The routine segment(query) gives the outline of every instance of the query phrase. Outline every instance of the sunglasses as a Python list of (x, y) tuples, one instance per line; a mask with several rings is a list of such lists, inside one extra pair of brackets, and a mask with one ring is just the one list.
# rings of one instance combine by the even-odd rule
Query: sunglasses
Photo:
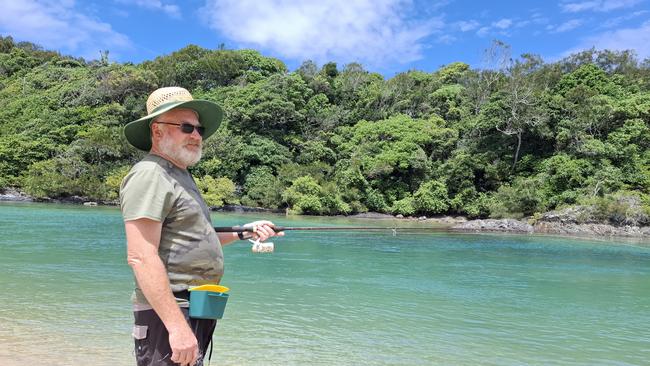
[(189, 123), (177, 123), (167, 122), (157, 121), (153, 123), (157, 123), (164, 124), (179, 126), (181, 131), (182, 132), (188, 134), (192, 134), (195, 129), (197, 129), (196, 130), (200, 136), (203, 136), (205, 132), (205, 127), (200, 126), (196, 126)]

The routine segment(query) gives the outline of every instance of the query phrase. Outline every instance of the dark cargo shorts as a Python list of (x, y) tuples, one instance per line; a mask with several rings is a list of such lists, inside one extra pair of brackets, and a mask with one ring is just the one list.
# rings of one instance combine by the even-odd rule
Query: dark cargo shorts
[[(172, 352), (169, 343), (169, 335), (163, 323), (154, 310), (134, 311), (135, 320), (133, 334), (135, 342), (135, 355), (138, 366), (149, 366), (178, 365), (171, 361)], [(216, 326), (216, 320), (206, 319), (197, 319), (189, 318), (189, 308), (181, 308), (184, 315), (195, 335), (198, 341), (199, 357), (195, 365), (202, 366), (204, 357), (206, 357), (206, 352), (211, 341), (214, 330)]]

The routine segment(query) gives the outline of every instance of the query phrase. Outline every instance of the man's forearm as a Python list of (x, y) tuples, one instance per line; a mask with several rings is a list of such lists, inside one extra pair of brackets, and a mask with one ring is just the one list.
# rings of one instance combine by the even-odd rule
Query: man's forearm
[(217, 235), (222, 246), (224, 246), (231, 243), (236, 240), (240, 240), (236, 233), (231, 233), (227, 232), (225, 233), (217, 233)]
[(138, 284), (149, 303), (165, 325), (168, 330), (175, 327), (181, 326), (187, 323), (175, 299), (170, 288), (169, 281), (164, 265), (157, 255), (143, 257), (141, 262), (133, 265), (133, 270)]

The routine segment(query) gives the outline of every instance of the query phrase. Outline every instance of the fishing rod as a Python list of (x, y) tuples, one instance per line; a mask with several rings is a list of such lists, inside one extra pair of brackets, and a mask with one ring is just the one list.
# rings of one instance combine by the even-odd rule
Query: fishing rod
[[(444, 230), (443, 228), (429, 227), (388, 227), (366, 226), (334, 226), (326, 227), (294, 227), (273, 225), (275, 226), (270, 226), (275, 232), (290, 231), (333, 231), (368, 230), (390, 230), (395, 233), (397, 230), (414, 231), (419, 231), (423, 230), (430, 231), (440, 231)], [(231, 232), (236, 233), (253, 232), (257, 231), (255, 227), (234, 226), (230, 227), (214, 227), (215, 232)]]
[[(419, 231), (423, 230), (430, 231), (442, 231), (442, 228), (422, 227), (415, 228), (403, 227), (387, 227), (365, 226), (346, 226), (324, 227), (293, 227), (274, 225), (270, 225), (271, 229), (276, 233), (286, 231), (368, 231), (391, 230), (393, 236), (397, 236), (397, 230), (415, 230)], [(242, 233), (247, 232), (256, 233), (256, 227), (231, 226), (232, 227), (214, 227), (215, 232), (228, 233)], [(256, 253), (274, 252), (274, 244), (270, 242), (260, 242), (259, 239), (255, 240), (249, 239), (253, 244), (252, 251)]]

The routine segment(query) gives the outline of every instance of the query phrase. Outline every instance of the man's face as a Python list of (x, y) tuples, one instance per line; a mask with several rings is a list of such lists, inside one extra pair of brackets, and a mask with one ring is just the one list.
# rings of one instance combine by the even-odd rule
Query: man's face
[[(190, 134), (182, 132), (180, 126), (160, 123), (155, 123), (152, 125), (153, 137), (153, 143), (159, 151), (163, 153), (179, 164), (186, 167), (194, 165), (200, 160), (202, 152), (202, 138), (195, 128)], [(190, 124), (194, 126), (200, 126), (196, 113), (192, 110), (186, 109), (174, 109), (159, 116), (155, 121), (177, 124)]]

